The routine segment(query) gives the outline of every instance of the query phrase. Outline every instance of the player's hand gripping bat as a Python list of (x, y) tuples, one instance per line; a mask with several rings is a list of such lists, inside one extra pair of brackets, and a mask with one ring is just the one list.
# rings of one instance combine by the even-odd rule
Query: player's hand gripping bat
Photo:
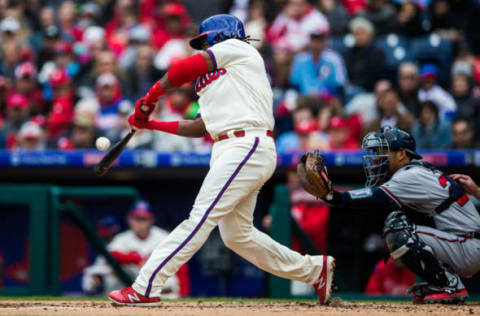
[[(130, 139), (132, 138), (136, 131), (135, 129), (132, 129), (124, 138), (113, 146), (102, 159), (95, 167), (94, 169), (96, 176), (102, 176), (106, 174), (115, 161), (123, 151)], [(152, 111), (150, 106), (144, 102), (137, 108), (146, 115), (150, 115)]]

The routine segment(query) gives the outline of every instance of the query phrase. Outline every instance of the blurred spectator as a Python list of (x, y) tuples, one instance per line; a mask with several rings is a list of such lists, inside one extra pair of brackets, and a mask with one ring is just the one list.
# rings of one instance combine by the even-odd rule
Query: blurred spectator
[(409, 37), (417, 37), (423, 35), (425, 32), (424, 28), (422, 24), (422, 13), (417, 3), (411, 0), (407, 0), (402, 2), (399, 10), (396, 17), (397, 26), (395, 31), (402, 35)]
[(70, 78), (75, 78), (80, 70), (80, 64), (76, 61), (73, 50), (73, 44), (67, 41), (60, 41), (55, 44), (55, 54), (54, 60), (56, 67), (65, 69), (67, 73)]
[(368, 5), (367, 10), (359, 14), (367, 19), (372, 23), (377, 35), (379, 36), (388, 34), (393, 32), (396, 26), (395, 21), (395, 9), (389, 1), (385, 0), (367, 0)]
[(14, 85), (15, 91), (21, 94), (28, 99), (28, 104), (30, 111), (30, 115), (42, 114), (46, 114), (46, 106), (42, 91), (37, 85), (36, 79), (37, 77), (35, 66), (30, 62), (24, 62), (16, 67), (15, 72), (15, 81)]
[(197, 29), (193, 30), (192, 28), (188, 28), (185, 33), (185, 37), (181, 38), (176, 38), (168, 40), (156, 54), (154, 58), (154, 65), (156, 69), (164, 73), (171, 65), (174, 62), (178, 59), (192, 55), (194, 51), (190, 46), (188, 42), (190, 38), (196, 35)]
[(317, 102), (315, 98), (309, 97), (299, 97), (297, 100), (297, 105), (292, 114), (293, 122), (295, 129), (294, 131), (289, 131), (282, 134), (278, 137), (276, 143), (278, 152), (284, 152), (300, 150), (307, 150), (318, 144), (322, 149), (326, 149), (328, 144), (328, 140), (325, 134), (321, 134), (321, 137), (315, 137), (315, 144), (312, 144), (311, 139), (312, 133), (318, 129), (315, 122), (315, 114), (317, 106)]
[(387, 80), (380, 80), (375, 84), (374, 93), (362, 93), (358, 94), (347, 104), (345, 108), (345, 114), (350, 115), (356, 114), (361, 116), (361, 121), (364, 125), (368, 125), (373, 121), (377, 119), (379, 114), (377, 105), (379, 102), (381, 95), (387, 90), (392, 88), (391, 83)]
[(63, 1), (60, 5), (58, 9), (58, 23), (59, 29), (65, 38), (71, 41), (77, 41), (81, 40), (82, 35), (82, 31), (76, 24), (76, 12), (75, 3), (72, 1), (66, 0), (68, 1)]
[(277, 16), (269, 30), (269, 38), (273, 45), (278, 49), (286, 49), (297, 52), (306, 47), (309, 41), (309, 37), (312, 32), (325, 32), (329, 30), (329, 25), (326, 17), (305, 0), (288, 0), (282, 12)]
[(329, 140), (329, 150), (349, 149), (350, 150), (355, 149), (359, 149), (359, 143), (352, 138), (351, 138), (349, 130), (349, 126), (347, 124), (346, 120), (339, 117), (334, 117), (330, 120), (327, 131)]
[(26, 122), (29, 114), (28, 101), (22, 94), (14, 93), (9, 96), (7, 103), (6, 115), (3, 121), (2, 132), (5, 135), (7, 143), (7, 148), (12, 148), (15, 142), (15, 136), (19, 131), (24, 122)]
[(439, 118), (438, 107), (431, 101), (425, 101), (420, 105), (419, 120), (413, 124), (412, 131), (412, 135), (415, 139), (417, 148), (422, 149), (447, 149), (450, 145), (450, 123)]
[(356, 17), (349, 23), (350, 31), (353, 35), (355, 39), (355, 43), (345, 54), (345, 61), (348, 73), (348, 76), (351, 84), (370, 91), (373, 89), (375, 82), (383, 77), (385, 70), (385, 53), (373, 43), (373, 37), (375, 31), (373, 25), (367, 19), (360, 17)]
[(129, 100), (124, 100), (119, 103), (118, 110), (118, 125), (115, 126), (105, 131), (106, 137), (113, 143), (120, 141), (131, 129), (131, 128), (128, 122), (128, 117), (134, 110), (134, 106)]
[[(0, 75), (0, 123), (3, 116), (4, 118), (6, 114), (7, 104), (8, 98), (11, 93), (11, 86), (10, 81), (5, 78), (4, 76)], [(1, 129), (1, 124), (0, 127)]]
[(163, 15), (165, 19), (164, 27), (160, 27), (154, 31), (153, 40), (154, 46), (158, 49), (162, 48), (169, 40), (176, 39), (183, 39), (188, 22), (190, 19), (187, 12), (185, 8), (181, 3), (172, 2), (167, 4), (163, 8)]
[(164, 109), (165, 113), (171, 113), (176, 114), (185, 119), (195, 119), (199, 112), (199, 105), (197, 101), (194, 101), (193, 96), (192, 86), (189, 84), (184, 85), (184, 86), (174, 89), (169, 92), (164, 100)]
[(400, 99), (402, 103), (412, 114), (417, 115), (419, 112), (419, 102), (418, 97), (419, 83), (419, 72), (418, 68), (414, 63), (410, 62), (405, 62), (399, 65), (398, 72), (398, 76), (397, 80), (398, 86), (398, 92)]
[(451, 149), (473, 149), (477, 147), (475, 143), (474, 135), (472, 127), (468, 120), (464, 118), (459, 118), (453, 120), (451, 124)]
[[(37, 53), (37, 67), (42, 73), (44, 64), (48, 62), (48, 61), (52, 61), (55, 55), (55, 48), (57, 43), (60, 39), (60, 34), (58, 28), (54, 25), (50, 25), (37, 34), (35, 39), (34, 37)], [(48, 12), (53, 9), (44, 9)]]
[(110, 73), (102, 73), (98, 78), (96, 82), (96, 94), (98, 103), (100, 106), (100, 108), (97, 125), (102, 130), (107, 130), (115, 127), (119, 124), (118, 120), (119, 118), (117, 114), (118, 112), (118, 107), (121, 101), (123, 100), (122, 95), (120, 84), (116, 77)]
[(23, 124), (17, 136), (16, 143), (16, 149), (30, 151), (38, 151), (46, 149), (46, 136), (42, 128), (35, 123), (30, 121)]
[(161, 76), (159, 74), (153, 66), (153, 50), (148, 46), (139, 46), (135, 53), (135, 58), (134, 62), (127, 71), (128, 80), (130, 89), (129, 90), (129, 99), (135, 101), (143, 97)]
[(326, 17), (329, 23), (330, 29), (330, 35), (335, 36), (343, 35), (348, 32), (348, 28), (349, 16), (347, 11), (341, 3), (335, 0), (318, 0), (319, 9)]
[(65, 133), (70, 126), (73, 116), (73, 103), (74, 91), (71, 80), (68, 75), (65, 69), (59, 69), (54, 70), (50, 77), (49, 83), (53, 91), (53, 96), (52, 107), (48, 115), (47, 124), (49, 139), (53, 140)]
[(91, 2), (87, 2), (82, 5), (80, 10), (80, 14), (79, 14), (77, 26), (83, 31), (89, 27), (95, 25), (99, 22), (100, 14), (102, 13), (100, 7), (96, 2), (92, 1)]
[(387, 126), (397, 127), (410, 132), (413, 122), (414, 124), (416, 118), (403, 107), (401, 107), (400, 99), (396, 90), (392, 89), (386, 89), (380, 96), (378, 100), (377, 106), (379, 117), (368, 125), (366, 129), (367, 132), (379, 130), (381, 128)]
[(73, 126), (71, 133), (71, 145), (73, 149), (91, 149), (95, 148), (95, 140), (99, 135), (97, 129), (96, 129), (94, 120), (90, 117), (84, 114), (77, 114), (74, 119)]
[[(129, 230), (116, 235), (107, 247), (113, 257), (120, 263), (127, 273), (133, 277), (137, 275), (143, 264), (161, 241), (168, 236), (168, 232), (154, 225), (155, 219), (154, 215), (150, 209), (150, 205), (145, 201), (137, 201), (128, 214), (127, 218)], [(103, 295), (113, 290), (122, 288), (125, 285), (120, 281), (106, 261), (104, 257), (98, 256), (93, 265), (86, 268), (83, 275), (82, 282), (82, 288), (88, 295)], [(168, 279), (162, 290), (162, 297), (169, 298), (177, 298), (189, 295), (190, 289), (188, 272), (188, 268), (185, 264), (177, 273), (176, 275)]]
[(20, 45), (15, 41), (7, 41), (1, 43), (2, 57), (0, 63), (0, 73), (7, 78), (13, 80), (14, 78), (14, 71), (17, 65), (21, 62), (20, 57)]
[(327, 33), (323, 32), (315, 31), (310, 34), (309, 51), (296, 55), (291, 69), (290, 78), (290, 83), (294, 86), (298, 88), (301, 94), (314, 95), (319, 95), (325, 89), (332, 88), (341, 90), (347, 81), (345, 68), (343, 60), (338, 53), (327, 48)]
[(476, 113), (480, 110), (480, 99), (474, 95), (473, 86), (472, 72), (469, 64), (465, 62), (461, 62), (455, 64), (452, 70), (452, 90), (451, 88), (452, 95), (457, 106), (457, 115), (460, 117), (475, 117)]
[(122, 54), (119, 59), (119, 65), (122, 69), (126, 70), (133, 66), (135, 62), (137, 57), (137, 53), (140, 48), (150, 48), (149, 45), (151, 37), (151, 33), (149, 29), (142, 25), (136, 25), (130, 29), (129, 34), (129, 44)]
[(351, 16), (355, 16), (360, 13), (366, 10), (368, 1), (366, 0), (341, 0), (341, 3), (344, 5)]
[[(180, 112), (172, 111), (167, 108), (168, 104), (176, 103), (183, 104), (190, 102), (190, 94), (186, 88), (181, 88), (175, 90), (169, 94), (169, 96), (165, 101), (158, 104), (153, 115), (157, 120), (164, 121), (175, 121), (185, 119), (196, 119), (198, 108), (198, 104), (196, 104), (195, 110), (191, 112), (188, 111), (188, 106), (184, 108), (185, 111)], [(195, 147), (200, 151), (204, 151), (206, 146), (210, 150), (210, 145), (206, 144), (202, 138), (191, 139), (167, 133), (154, 133), (153, 149), (163, 152), (186, 152), (191, 151)], [(189, 104), (193, 106), (193, 103)]]
[(0, 23), (0, 29), (2, 42), (19, 42), (18, 34), (21, 26), (19, 22), (16, 18), (12, 17), (5, 17)]
[(473, 1), (462, 1), (440, 0), (432, 0), (429, 5), (429, 12), (431, 16), (431, 30), (434, 31), (444, 37), (457, 42), (463, 39), (466, 30), (470, 20), (477, 18), (473, 15), (471, 15), (474, 11), (473, 7), (474, 3)]
[(407, 290), (416, 282), (416, 276), (406, 268), (404, 267), (402, 263), (390, 257), (385, 263), (382, 258), (375, 266), (374, 270), (371, 275), (365, 290), (365, 295), (378, 295), (401, 296), (407, 295)]
[(324, 91), (321, 95), (322, 106), (317, 116), (317, 123), (320, 130), (326, 131), (332, 119), (335, 117), (344, 119), (349, 131), (349, 138), (353, 140), (359, 140), (363, 135), (362, 116), (358, 113), (354, 113), (349, 115), (345, 115), (341, 96), (334, 90), (329, 91)]
[(264, 46), (265, 36), (265, 32), (267, 25), (266, 14), (267, 10), (271, 10), (268, 6), (268, 1), (260, 0), (251, 0), (248, 4), (248, 19), (244, 22), (245, 26), (245, 32), (252, 38), (257, 40), (250, 43), (258, 49), (262, 48)]
[(421, 69), (420, 73), (421, 87), (419, 91), (418, 96), (420, 102), (431, 101), (435, 103), (439, 108), (439, 112), (440, 118), (445, 119), (451, 119), (455, 114), (457, 110), (457, 106), (452, 96), (437, 84), (437, 67), (432, 64), (425, 64)]

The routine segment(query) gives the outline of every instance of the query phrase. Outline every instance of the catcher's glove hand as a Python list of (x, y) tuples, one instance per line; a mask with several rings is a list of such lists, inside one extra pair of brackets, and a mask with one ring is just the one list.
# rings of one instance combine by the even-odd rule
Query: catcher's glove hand
[(328, 199), (332, 193), (332, 184), (328, 176), (327, 168), (324, 163), (324, 158), (320, 154), (318, 150), (304, 154), (297, 166), (297, 173), (304, 189), (311, 194), (318, 198)]

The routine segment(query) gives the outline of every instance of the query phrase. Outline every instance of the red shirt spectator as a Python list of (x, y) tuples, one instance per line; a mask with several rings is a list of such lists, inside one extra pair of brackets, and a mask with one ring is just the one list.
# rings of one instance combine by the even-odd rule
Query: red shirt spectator
[(408, 288), (412, 286), (415, 283), (416, 277), (413, 273), (395, 261), (390, 257), (385, 265), (383, 258), (376, 264), (374, 270), (369, 279), (365, 292), (365, 294), (372, 295), (406, 295)]
[(52, 107), (47, 119), (48, 138), (54, 139), (62, 134), (69, 128), (73, 118), (73, 112), (74, 106), (72, 98), (73, 94), (70, 80), (65, 69), (56, 69), (50, 77), (50, 84), (54, 92), (54, 97)]
[(43, 94), (41, 90), (37, 85), (36, 81), (37, 73), (36, 69), (33, 63), (29, 62), (25, 62), (16, 67), (15, 72), (15, 91), (21, 94), (28, 99), (28, 103), (31, 113), (29, 114), (37, 114), (45, 112), (45, 100)]
[(330, 121), (328, 127), (329, 143), (330, 149), (359, 149), (359, 143), (351, 137), (347, 121), (339, 117), (333, 117)]
[(277, 16), (268, 32), (268, 38), (276, 47), (288, 49), (292, 51), (301, 51), (309, 42), (310, 34), (316, 31), (324, 32), (328, 32), (329, 28), (329, 24), (325, 16), (314, 7), (308, 4), (307, 0), (289, 0), (282, 13)]
[(180, 39), (184, 38), (185, 31), (185, 27), (190, 21), (188, 14), (184, 6), (178, 3), (170, 3), (164, 6), (163, 13), (164, 18), (164, 23), (160, 23), (158, 28), (154, 31), (153, 40), (154, 45), (158, 49), (162, 48), (164, 44), (168, 41), (172, 39)]

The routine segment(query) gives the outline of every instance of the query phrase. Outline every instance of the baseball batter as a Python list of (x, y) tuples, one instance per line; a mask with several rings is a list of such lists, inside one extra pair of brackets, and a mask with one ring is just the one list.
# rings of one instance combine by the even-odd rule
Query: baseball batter
[[(456, 303), (463, 302), (468, 294), (459, 276), (469, 278), (480, 270), (480, 215), (462, 186), (427, 162), (420, 161), (421, 157), (416, 151), (415, 141), (411, 135), (400, 129), (386, 127), (380, 131), (366, 134), (362, 146), (366, 153), (364, 157), (364, 167), (367, 178), (367, 188), (340, 193), (335, 191), (327, 197), (328, 202), (336, 206), (344, 208), (385, 209), (392, 211), (385, 220), (384, 235), (392, 258), (400, 261), (409, 269), (426, 282), (415, 285), (411, 290), (414, 303)], [(407, 216), (410, 212), (420, 212), (433, 219), (434, 228), (413, 224)]]
[[(334, 264), (334, 258), (327, 256), (304, 256), (276, 242), (253, 226), (253, 214), (259, 190), (274, 172), (277, 157), (272, 132), (274, 125), (272, 110), (272, 93), (262, 58), (255, 48), (249, 45), (241, 20), (229, 15), (214, 15), (201, 23), (199, 35), (190, 42), (192, 47), (202, 51), (190, 57), (180, 60), (173, 64), (166, 75), (153, 86), (146, 96), (137, 102), (134, 114), (128, 119), (133, 128), (146, 128), (191, 137), (203, 137), (208, 131), (214, 140), (209, 171), (201, 187), (188, 219), (182, 222), (155, 250), (142, 268), (132, 287), (110, 293), (109, 298), (116, 304), (146, 306), (159, 305), (163, 285), (204, 243), (212, 230), (218, 225), (222, 239), (228, 247), (260, 268), (278, 276), (304, 282), (315, 286), (321, 305), (330, 298)], [(195, 88), (199, 98), (201, 116), (193, 121), (162, 122), (148, 119), (158, 98), (168, 90), (196, 79)]]

